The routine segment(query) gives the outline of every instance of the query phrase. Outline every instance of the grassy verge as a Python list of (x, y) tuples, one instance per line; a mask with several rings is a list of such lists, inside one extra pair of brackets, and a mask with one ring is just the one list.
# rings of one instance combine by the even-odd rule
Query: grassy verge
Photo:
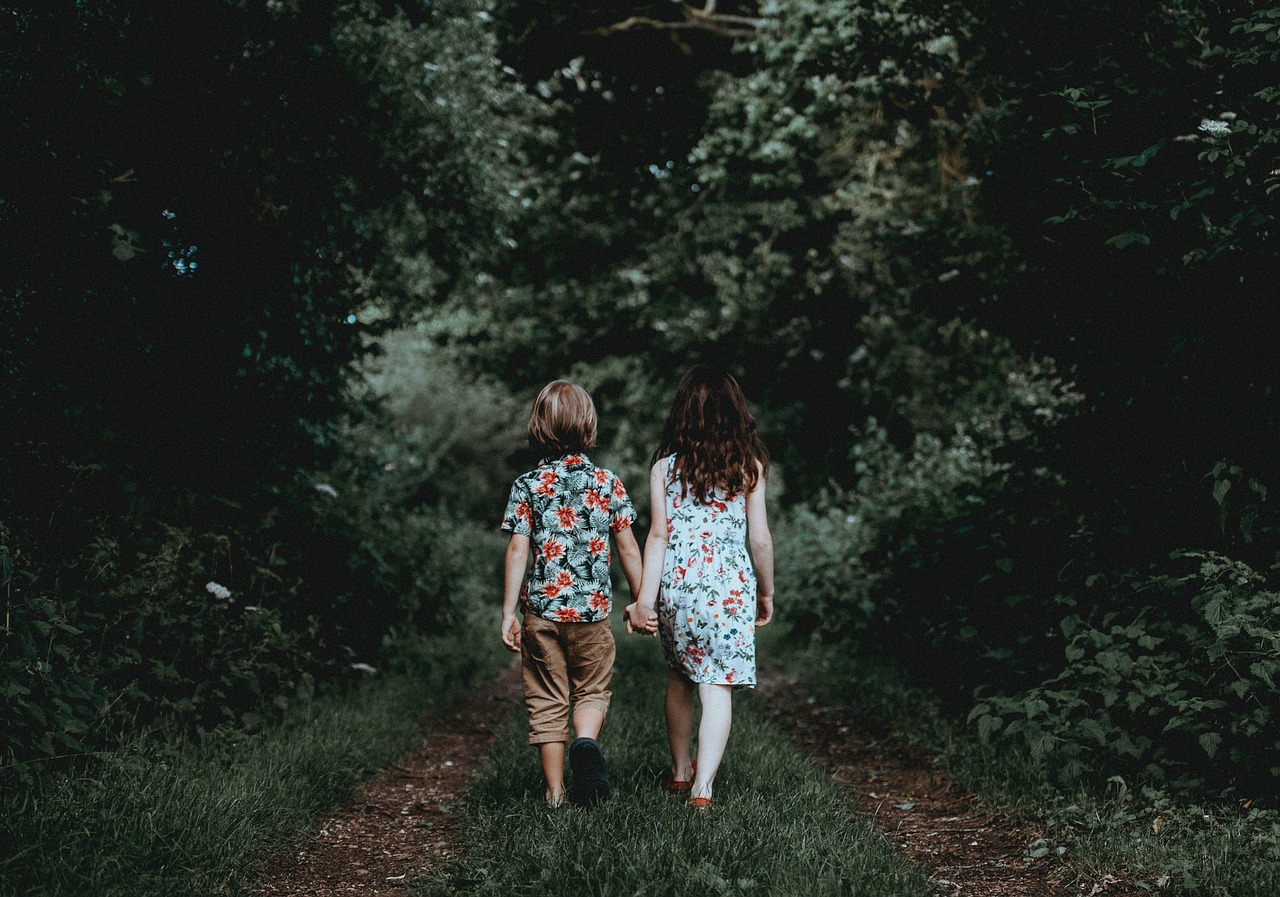
[(264, 857), (306, 835), (316, 816), (347, 797), (358, 782), (411, 746), (423, 733), (425, 715), (457, 694), (478, 666), (458, 663), (456, 657), (475, 658), (481, 668), (501, 662), (492, 640), (470, 632), (424, 646), (424, 655), (438, 658), (434, 674), (379, 676), (343, 693), (321, 698), (280, 725), (253, 737), (230, 738), (193, 747), (144, 740), (99, 758), (79, 774), (47, 777), (32, 788), (6, 790), (0, 841), (7, 845), (0, 863), (0, 893), (7, 895), (92, 895), (96, 897), (246, 893)]
[(930, 696), (905, 684), (905, 677), (897, 671), (826, 648), (788, 649), (775, 630), (769, 648), (783, 666), (843, 697), (845, 705), (866, 727), (893, 729), (939, 755), (946, 770), (961, 787), (973, 791), (1056, 846), (1066, 848), (1062, 862), (1092, 882), (1113, 874), (1153, 892), (1202, 897), (1273, 897), (1280, 892), (1280, 822), (1272, 794), (1266, 808), (1227, 804), (1198, 803), (1102, 774), (1096, 777), (1102, 786), (1079, 782), (1063, 786), (1043, 763), (1035, 762), (1019, 744), (983, 743), (959, 721), (946, 719), (934, 711)]
[(419, 895), (512, 894), (666, 895), (689, 894), (822, 895), (873, 894), (882, 897), (929, 894), (924, 875), (898, 858), (884, 837), (858, 818), (856, 807), (829, 788), (775, 726), (753, 710), (749, 695), (738, 695), (730, 747), (716, 782), (715, 808), (699, 815), (658, 789), (668, 759), (661, 704), (665, 675), (656, 641), (618, 635), (619, 657), (613, 685), (613, 704), (601, 740), (609, 766), (614, 795), (604, 805), (588, 810), (567, 805), (552, 811), (543, 803), (543, 784), (534, 752), (527, 745), (523, 719), (513, 719), (471, 796), (467, 858), (417, 886)]

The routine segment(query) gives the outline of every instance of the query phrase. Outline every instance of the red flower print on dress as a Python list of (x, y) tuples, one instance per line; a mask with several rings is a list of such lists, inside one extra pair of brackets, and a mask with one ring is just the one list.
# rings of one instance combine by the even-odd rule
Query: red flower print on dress
[(622, 499), (626, 499), (627, 497), (626, 492), (620, 480), (615, 480), (612, 493), (615, 498)]
[(596, 536), (591, 538), (588, 545), (589, 550), (592, 555), (599, 555), (607, 551), (608, 547), (608, 542), (604, 537)]
[(609, 481), (609, 476), (608, 472), (602, 469), (597, 469), (594, 473), (594, 478), (597, 484), (602, 485), (606, 485)]
[(554, 581), (557, 586), (561, 588), (568, 588), (576, 584), (573, 577), (568, 571), (560, 570)]
[(550, 562), (558, 559), (564, 556), (566, 552), (566, 548), (563, 543), (553, 538), (546, 541), (543, 546), (542, 556), (545, 561)]
[(558, 622), (582, 622), (582, 617), (578, 610), (574, 608), (560, 608), (554, 612)]
[(582, 457), (578, 455), (568, 455), (563, 460), (563, 464), (570, 466), (578, 466), (582, 465), (583, 461)]
[(590, 609), (601, 614), (607, 614), (610, 607), (610, 599), (601, 592), (597, 590), (592, 595), (589, 604)]
[(575, 509), (568, 507), (562, 507), (554, 511), (558, 524), (562, 530), (571, 530), (581, 521)]
[(531, 508), (527, 502), (520, 501), (515, 510), (515, 513), (518, 518), (531, 524), (533, 517)]

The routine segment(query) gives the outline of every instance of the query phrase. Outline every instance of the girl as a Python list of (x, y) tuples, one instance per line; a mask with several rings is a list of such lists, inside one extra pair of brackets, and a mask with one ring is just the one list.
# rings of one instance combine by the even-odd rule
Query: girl
[[(765, 510), (767, 456), (739, 385), (729, 373), (699, 364), (681, 379), (651, 470), (652, 522), (645, 548), (641, 589), (636, 603), (626, 609), (631, 630), (659, 634), (668, 669), (665, 711), (672, 763), (665, 786), (674, 793), (691, 792), (686, 804), (699, 809), (710, 808), (713, 782), (730, 734), (732, 689), (756, 685), (754, 629), (773, 619), (773, 548)], [(694, 691), (701, 702), (697, 765), (691, 758)]]

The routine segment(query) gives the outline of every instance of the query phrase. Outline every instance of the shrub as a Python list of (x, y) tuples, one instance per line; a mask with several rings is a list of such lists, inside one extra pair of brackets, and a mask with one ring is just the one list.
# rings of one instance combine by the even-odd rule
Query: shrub
[(1280, 676), (1280, 593), (1266, 589), (1266, 578), (1242, 563), (1210, 552), (1184, 552), (1176, 558), (1198, 561), (1198, 569), (1180, 576), (1152, 576), (1134, 587), (1150, 603), (1134, 616), (1111, 611), (1094, 624), (1072, 615), (1061, 624), (1068, 639), (1062, 671), (1036, 687), (1017, 693), (985, 696), (969, 715), (983, 738), (999, 736), (1025, 740), (1034, 754), (1069, 779), (1099, 768), (1134, 774), (1152, 782), (1180, 787), (1234, 789), (1249, 794), (1274, 788), (1274, 777), (1280, 774), (1279, 698), (1275, 686)]

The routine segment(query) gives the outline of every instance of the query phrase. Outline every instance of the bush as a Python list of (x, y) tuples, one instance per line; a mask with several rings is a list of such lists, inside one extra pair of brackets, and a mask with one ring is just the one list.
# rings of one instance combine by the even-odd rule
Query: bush
[(1266, 578), (1242, 563), (1210, 552), (1185, 552), (1177, 558), (1198, 561), (1198, 569), (1180, 576), (1154, 576), (1135, 584), (1135, 591), (1149, 603), (1134, 616), (1111, 611), (1094, 625), (1073, 614), (1061, 623), (1068, 640), (1062, 672), (1035, 687), (1015, 694), (987, 695), (969, 714), (984, 739), (999, 735), (1025, 740), (1034, 754), (1069, 779), (1093, 770), (1105, 769), (1180, 788), (1232, 789), (1247, 795), (1272, 792), (1280, 767), (1280, 698), (1275, 687), (1280, 675), (1280, 593), (1266, 588)]

